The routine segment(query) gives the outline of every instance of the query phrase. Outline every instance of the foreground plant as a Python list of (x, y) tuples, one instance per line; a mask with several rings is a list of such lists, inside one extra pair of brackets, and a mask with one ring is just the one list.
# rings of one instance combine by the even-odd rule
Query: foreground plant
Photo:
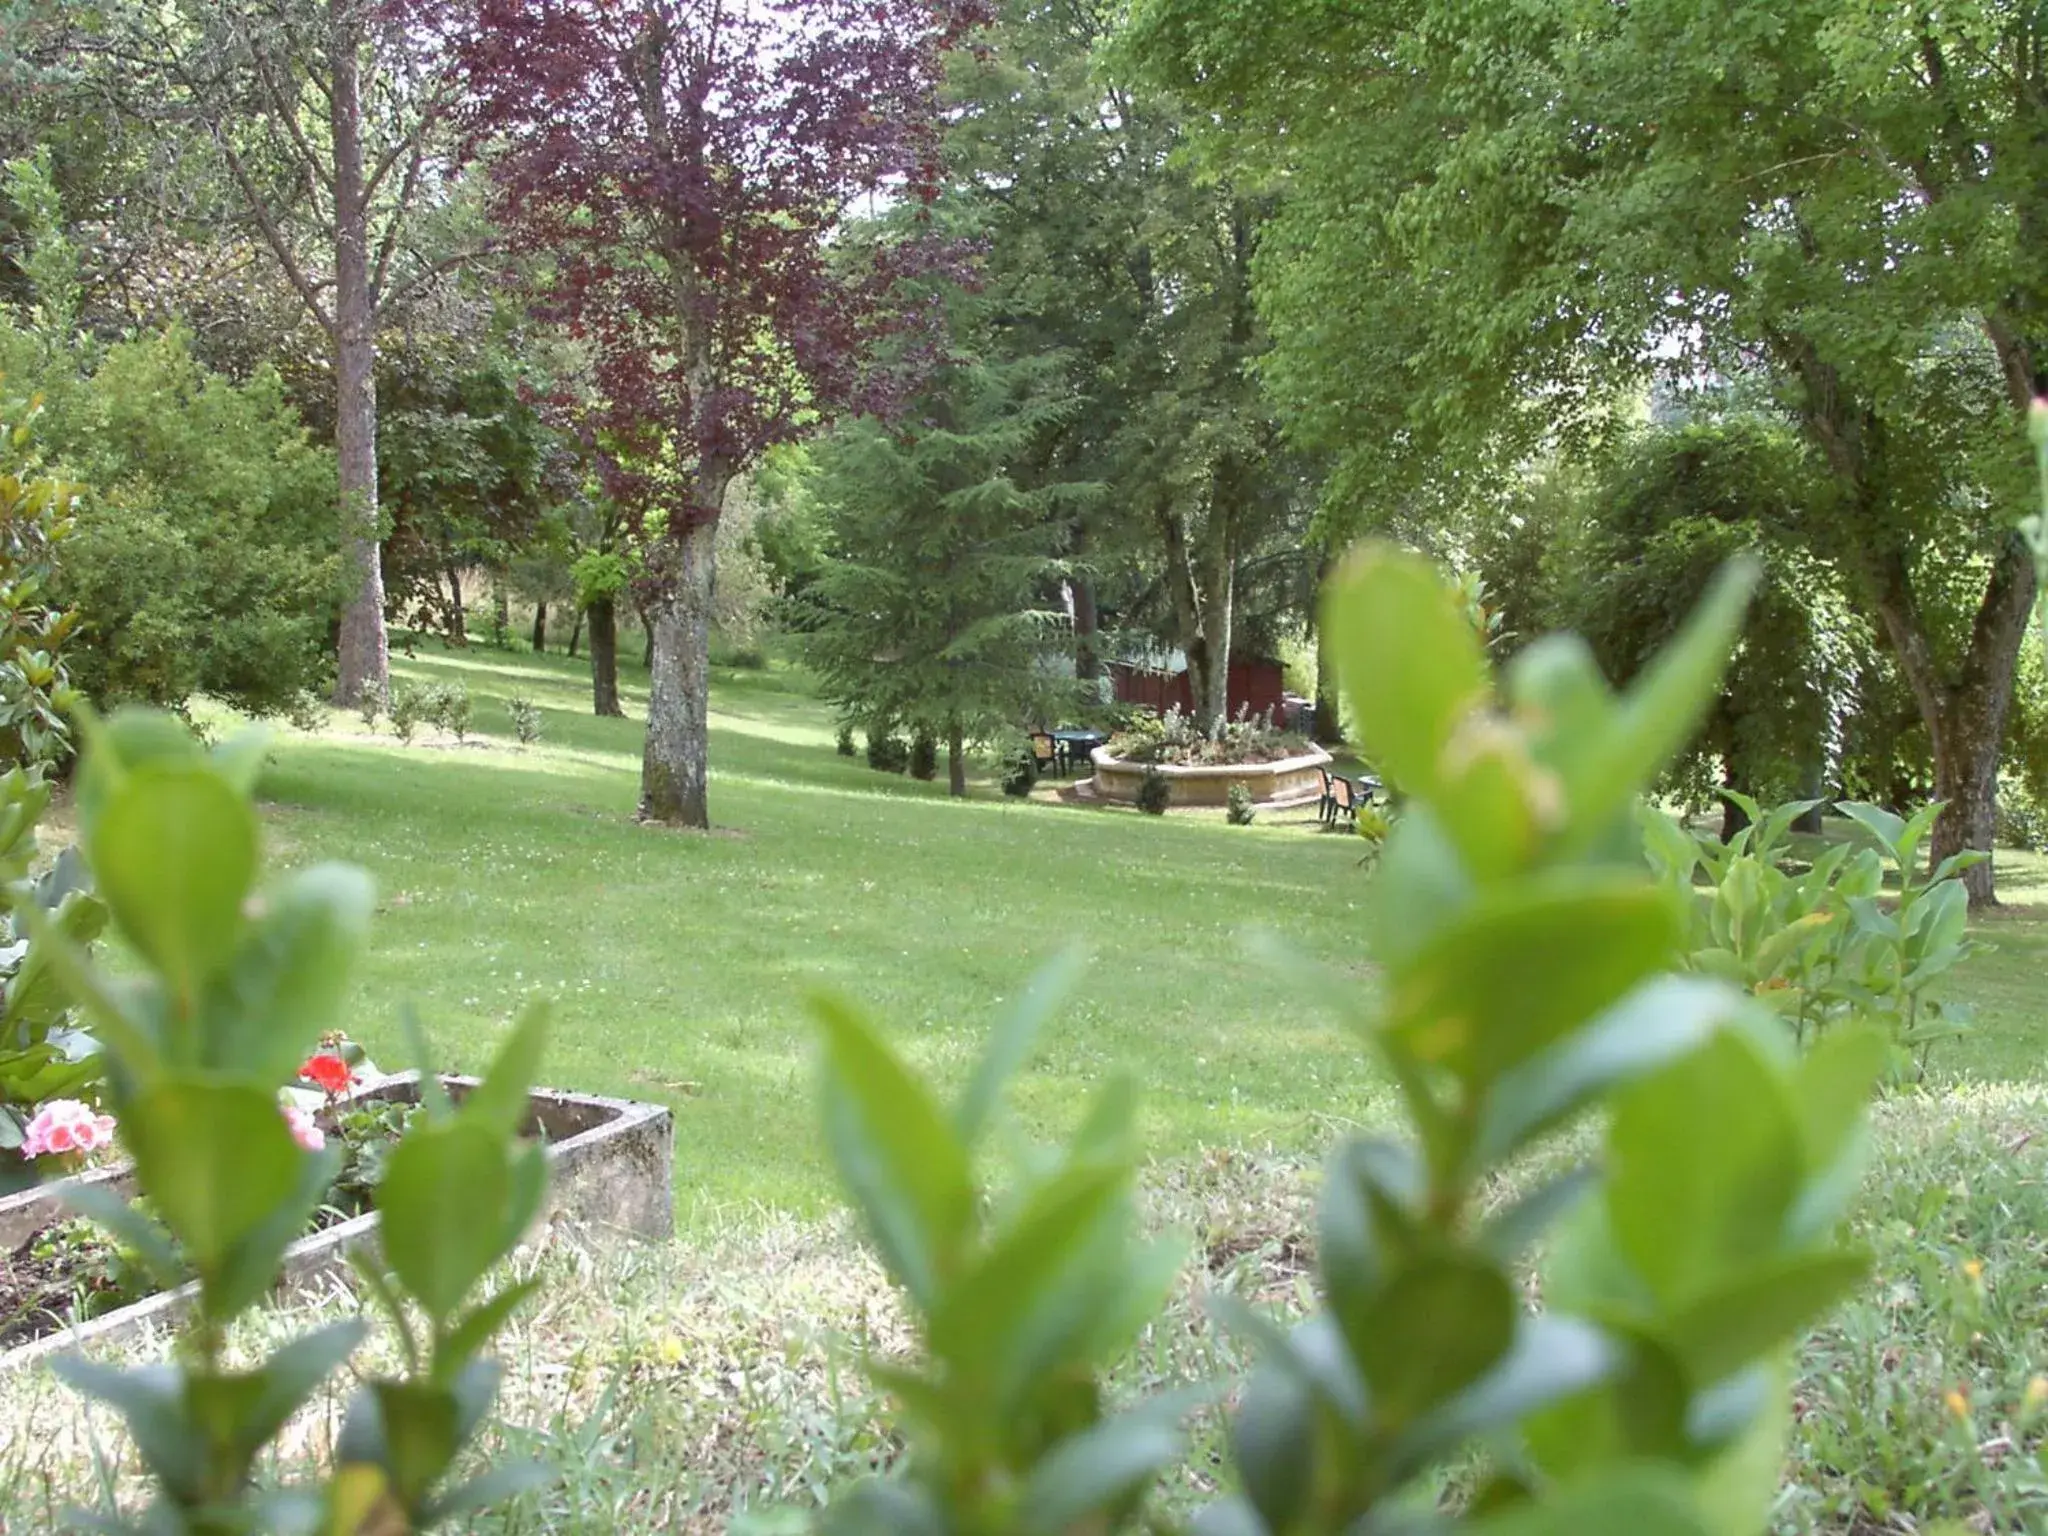
[(1101, 1089), (1064, 1153), (1039, 1158), (1006, 1190), (978, 1182), (973, 1165), (1008, 1077), (1028, 1059), (1040, 1029), (1065, 997), (1078, 968), (1071, 957), (1042, 976), (998, 1028), (960, 1099), (948, 1110), (858, 1013), (834, 1000), (817, 1005), (824, 1036), (824, 1111), (831, 1152), (879, 1253), (913, 1309), (921, 1342), (918, 1359), (870, 1363), (870, 1374), (899, 1401), (909, 1451), (907, 1477), (858, 1485), (829, 1506), (822, 1528), (832, 1533), (1105, 1532), (1130, 1524), (1149, 1484), (1180, 1449), (1175, 1421), (1187, 1403), (1167, 1400), (1111, 1415), (1104, 1400), (1103, 1374), (1159, 1311), (1185, 1253), (1178, 1243), (1137, 1241), (1131, 1195), (1137, 1164), (1131, 1085), (1118, 1077)]
[(207, 754), (172, 717), (134, 712), (91, 726), (77, 800), (84, 848), (111, 915), (141, 974), (108, 976), (32, 901), (16, 902), (60, 987), (91, 1017), (107, 1050), (109, 1099), (145, 1201), (133, 1206), (103, 1188), (74, 1191), (69, 1203), (109, 1230), (162, 1290), (194, 1281), (196, 1293), (170, 1362), (125, 1371), (74, 1356), (55, 1362), (59, 1375), (122, 1414), (155, 1485), (155, 1500), (133, 1526), (102, 1518), (95, 1529), (200, 1535), (268, 1529), (340, 1532), (422, 1530), (520, 1486), (529, 1474), (510, 1467), (449, 1487), (450, 1473), (489, 1410), (499, 1372), (481, 1352), (526, 1291), (519, 1285), (476, 1300), (488, 1271), (512, 1249), (538, 1210), (545, 1182), (544, 1150), (517, 1139), (544, 1027), (538, 1012), (520, 1021), (483, 1084), (453, 1109), (434, 1090), (439, 1080), (423, 1072), (424, 1111), (387, 1160), (377, 1192), (383, 1263), (362, 1265), (366, 1286), (400, 1331), (407, 1368), (398, 1378), (365, 1377), (346, 1413), (334, 1476), (318, 1488), (259, 1489), (254, 1473), (267, 1445), (361, 1342), (365, 1325), (355, 1318), (311, 1332), (246, 1368), (230, 1363), (226, 1329), (278, 1283), (283, 1257), (333, 1183), (341, 1156), (293, 1127), (279, 1097), (338, 1019), (372, 910), (369, 882), (359, 870), (324, 864), (258, 890), (259, 826), (249, 793), (264, 747), (248, 736)]
[[(1462, 595), (1414, 556), (1368, 546), (1332, 584), (1325, 617), (1365, 749), (1404, 798), (1373, 885), (1372, 950), (1383, 974), (1370, 1010), (1334, 980), (1323, 988), (1385, 1064), (1406, 1108), (1407, 1136), (1360, 1136), (1335, 1151), (1321, 1196), (1318, 1311), (1289, 1331), (1226, 1296), (1213, 1306), (1261, 1351), (1228, 1427), (1236, 1491), (1195, 1522), (1207, 1536), (1355, 1536), (1470, 1526), (1489, 1533), (1756, 1533), (1766, 1525), (1784, 1448), (1789, 1344), (1863, 1273), (1863, 1259), (1831, 1241), (1863, 1152), (1863, 1107), (1886, 1046), (1871, 1030), (1836, 1029), (1801, 1061), (1778, 1021), (1716, 979), (1663, 974), (1687, 924), (1683, 900), (1645, 871), (1633, 810), (1717, 687), (1750, 584), (1741, 572), (1721, 582), (1674, 645), (1626, 696), (1610, 693), (1583, 643), (1559, 637), (1530, 646), (1495, 683)], [(1092, 1112), (1064, 1163), (991, 1207), (970, 1179), (966, 1157), (1004, 1071), (1028, 1050), (1028, 1029), (1003, 1030), (951, 1118), (857, 1018), (827, 1011), (827, 1116), (842, 1174), (913, 1310), (923, 1357), (878, 1373), (900, 1401), (910, 1446), (903, 1475), (835, 1508), (833, 1528), (949, 1535), (1110, 1531), (1132, 1523), (1154, 1474), (1173, 1455), (1172, 1403), (1101, 1421), (1098, 1371), (1156, 1306), (1166, 1275), (1126, 1239), (1121, 1199), (1130, 1168), (1122, 1113)], [(1600, 1160), (1557, 1171), (1534, 1150), (1595, 1105), (1607, 1112)], [(1525, 1306), (1528, 1256), (1541, 1247), (1543, 1311)]]

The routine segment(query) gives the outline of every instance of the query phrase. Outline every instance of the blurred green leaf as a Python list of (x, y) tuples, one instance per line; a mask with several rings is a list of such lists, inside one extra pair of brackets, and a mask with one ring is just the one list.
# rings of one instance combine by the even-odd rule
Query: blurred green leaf
[(1087, 951), (1077, 944), (1063, 951), (1034, 976), (1020, 997), (1000, 1016), (954, 1115), (960, 1143), (970, 1148), (978, 1140), (997, 1106), (1004, 1084), (1027, 1060), (1045, 1024), (1068, 1001), (1087, 966)]
[(374, 897), (369, 876), (350, 866), (324, 863), (294, 875), (264, 897), (261, 913), (248, 927), (230, 964), (218, 974), (206, 998), (207, 1037), (202, 1043), (204, 1065), (235, 1070), (265, 1080), (290, 1081), (323, 1032), (336, 1026), (359, 960), (367, 942)]
[(1057, 1536), (1082, 1527), (1087, 1518), (1132, 1502), (1180, 1451), (1181, 1438), (1170, 1425), (1141, 1414), (1105, 1421), (1060, 1442), (1033, 1467), (1020, 1496), (1019, 1536)]
[[(189, 1005), (233, 953), (242, 925), (242, 906), (255, 878), (258, 829), (253, 808), (201, 763), (185, 765), (154, 765), (131, 771), (107, 799), (87, 844), (89, 859), (113, 918), (141, 955), (165, 977), (182, 1003)], [(173, 1060), (196, 1065), (202, 1058), (196, 1037), (173, 1051)]]
[(1371, 1327), (1362, 1335), (1348, 1330), (1346, 1336), (1372, 1390), (1376, 1410), (1384, 1422), (1399, 1425), (1465, 1389), (1504, 1359), (1514, 1341), (1519, 1305), (1513, 1285), (1501, 1271), (1477, 1256), (1448, 1253), (1421, 1259), (1391, 1276), (1371, 1314)]
[(828, 1140), (841, 1175), (866, 1218), (870, 1233), (894, 1276), (921, 1308), (933, 1306), (941, 1278), (951, 1270), (972, 1218), (973, 1194), (964, 1149), (929, 1093), (860, 1016), (834, 999), (818, 998), (812, 1006), (825, 1031), (824, 1094)]
[(1428, 561), (1387, 544), (1370, 541), (1352, 552), (1331, 580), (1324, 595), (1323, 623), (1357, 727), (1362, 748), (1384, 777), (1411, 794), (1428, 796), (1441, 781), (1443, 751), (1463, 718), (1490, 697), (1490, 681), (1481, 643), (1459, 600)]
[(1769, 1260), (1685, 1305), (1664, 1324), (1663, 1334), (1696, 1388), (1711, 1385), (1783, 1343), (1814, 1322), (1861, 1280), (1869, 1265), (1861, 1252), (1833, 1250)]
[(550, 1007), (546, 1000), (534, 999), (523, 1008), (480, 1083), (463, 1100), (459, 1114), (464, 1120), (477, 1123), (501, 1138), (510, 1138), (518, 1134), (528, 1119), (530, 1094), (536, 1081), (547, 1038)]
[(468, 1292), (509, 1248), (503, 1228), (512, 1183), (504, 1144), (483, 1124), (462, 1120), (415, 1123), (390, 1153), (375, 1198), (381, 1217), (381, 1241), (391, 1268), (400, 1283), (440, 1325), (454, 1317)]
[(262, 1225), (299, 1187), (306, 1158), (285, 1125), (274, 1093), (241, 1082), (180, 1075), (162, 1080), (125, 1105), (119, 1132), (134, 1154), (139, 1183), (187, 1256), (202, 1275), (219, 1271), (236, 1245)]

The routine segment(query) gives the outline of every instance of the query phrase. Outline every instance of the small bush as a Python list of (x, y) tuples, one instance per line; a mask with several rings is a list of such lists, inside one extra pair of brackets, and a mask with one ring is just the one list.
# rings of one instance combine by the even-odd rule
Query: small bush
[(359, 697), (357, 708), (358, 715), (366, 729), (374, 732), (378, 720), (386, 711), (387, 700), (385, 687), (380, 683), (372, 682), (365, 685)]
[(881, 772), (904, 773), (909, 765), (909, 746), (898, 736), (883, 727), (871, 727), (867, 733), (866, 760), (871, 768)]
[(835, 744), (838, 756), (850, 758), (856, 756), (856, 748), (854, 738), (854, 729), (851, 723), (842, 723), (838, 731)]
[(515, 694), (508, 701), (508, 709), (516, 737), (520, 743), (530, 745), (540, 740), (542, 733), (542, 712), (539, 706), (531, 699)]
[(430, 702), (428, 690), (415, 683), (401, 682), (394, 687), (390, 695), (388, 713), (393, 730), (402, 744), (409, 745), (420, 725), (430, 719)]
[(2029, 791), (2023, 782), (2007, 777), (2000, 780), (1997, 790), (1995, 841), (1999, 846), (2035, 851), (2048, 850), (2048, 810)]
[(1169, 807), (1172, 797), (1172, 782), (1156, 768), (1148, 768), (1141, 781), (1136, 796), (1137, 807), (1146, 814), (1163, 815)]
[(433, 686), (429, 691), (428, 716), (432, 723), (455, 736), (458, 742), (464, 742), (473, 717), (473, 702), (466, 685), (461, 681)]
[(1038, 771), (1035, 755), (1027, 748), (1019, 750), (1009, 760), (1001, 781), (1001, 786), (1004, 794), (1014, 798), (1024, 798), (1030, 795), (1037, 781)]
[(1249, 789), (1243, 783), (1232, 783), (1227, 791), (1227, 821), (1231, 826), (1249, 826), (1255, 821), (1256, 813)]
[(327, 722), (327, 710), (324, 701), (311, 690), (303, 690), (293, 695), (287, 702), (285, 712), (287, 720), (293, 728), (306, 733), (316, 732), (324, 728)]
[(922, 781), (930, 781), (935, 778), (937, 766), (937, 745), (935, 736), (927, 729), (921, 728), (914, 735), (910, 749), (908, 766), (911, 776)]

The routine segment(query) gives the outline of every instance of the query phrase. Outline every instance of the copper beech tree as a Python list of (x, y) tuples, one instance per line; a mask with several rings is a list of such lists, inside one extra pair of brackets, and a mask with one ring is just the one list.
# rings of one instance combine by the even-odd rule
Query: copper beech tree
[(479, 140), (493, 143), (499, 218), (548, 273), (538, 300), (589, 346), (607, 443), (606, 491), (627, 502), (643, 548), (637, 597), (652, 626), (652, 674), (640, 806), (642, 820), (708, 827), (706, 726), (714, 535), (729, 485), (769, 448), (834, 410), (882, 406), (893, 381), (871, 365), (874, 340), (910, 318), (894, 308), (887, 253), (854, 254), (833, 241), (850, 210), (928, 196), (936, 174), (939, 81), (945, 54), (978, 18), (969, 0), (478, 0), (459, 48)]

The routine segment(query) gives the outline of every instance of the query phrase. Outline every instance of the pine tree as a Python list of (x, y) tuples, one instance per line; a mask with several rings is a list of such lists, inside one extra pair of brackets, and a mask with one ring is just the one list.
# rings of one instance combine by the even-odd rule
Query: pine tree
[(1074, 405), (1054, 356), (1000, 362), (972, 347), (934, 369), (906, 411), (888, 423), (868, 416), (846, 421), (818, 446), (813, 491), (830, 531), (830, 549), (808, 598), (812, 613), (804, 648), (831, 700), (875, 729), (924, 728), (946, 744), (951, 794), (964, 796), (966, 746), (1056, 712), (1074, 689), (1054, 660), (1072, 651), (1065, 610), (1049, 607), (1065, 569), (1057, 554), (1069, 520), (1100, 488), (1079, 482), (1023, 483), (1015, 468)]

